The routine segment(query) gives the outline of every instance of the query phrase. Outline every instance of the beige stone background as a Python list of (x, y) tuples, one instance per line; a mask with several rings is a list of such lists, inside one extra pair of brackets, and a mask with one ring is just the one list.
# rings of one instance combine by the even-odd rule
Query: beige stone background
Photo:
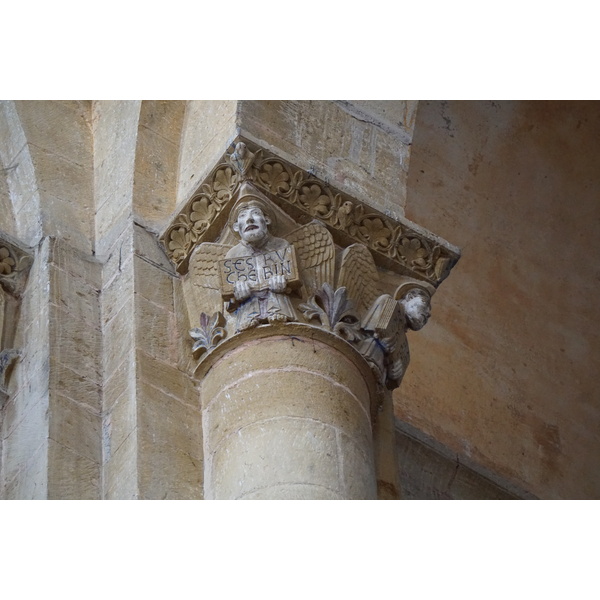
[(434, 299), (432, 321), (417, 335), (411, 335), (412, 365), (396, 400), (396, 415), (444, 444), (541, 498), (600, 498), (600, 338), (599, 334), (600, 248), (600, 102), (420, 102), (418, 110), (409, 171), (406, 216), (462, 247), (462, 258)]
[(600, 401), (596, 389), (598, 290), (600, 111), (599, 103), (314, 101), (0, 102), (0, 230), (32, 249), (35, 259), (22, 302), (15, 342), (24, 352), (11, 377), (8, 400), (1, 409), (0, 498), (202, 498), (203, 467), (201, 413), (189, 372), (191, 347), (178, 279), (157, 240), (232, 140), (239, 133), (391, 216), (405, 216), (462, 248), (464, 256), (433, 299), (433, 317), (426, 328), (410, 336), (412, 362), (402, 388), (395, 395), (400, 480), (407, 498), (527, 497), (600, 498)]

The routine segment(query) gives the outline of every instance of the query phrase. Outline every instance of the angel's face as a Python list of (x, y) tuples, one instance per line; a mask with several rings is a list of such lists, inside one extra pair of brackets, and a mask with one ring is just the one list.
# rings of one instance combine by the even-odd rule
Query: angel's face
[(260, 208), (255, 206), (246, 208), (240, 211), (234, 226), (234, 230), (238, 232), (242, 240), (248, 243), (257, 243), (262, 241), (268, 234), (268, 227), (269, 221)]
[(414, 330), (419, 330), (425, 326), (431, 315), (431, 307), (429, 295), (420, 290), (410, 290), (401, 301), (404, 307), (408, 326)]

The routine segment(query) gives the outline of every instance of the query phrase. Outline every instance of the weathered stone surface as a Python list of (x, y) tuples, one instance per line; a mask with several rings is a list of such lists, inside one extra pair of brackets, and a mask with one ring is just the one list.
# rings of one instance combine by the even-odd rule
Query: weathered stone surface
[(105, 411), (110, 410), (116, 401), (126, 394), (131, 397), (135, 397), (135, 380), (136, 376), (135, 369), (135, 361), (133, 355), (127, 355), (121, 363), (111, 370), (105, 372), (105, 382), (103, 388), (103, 407)]
[(360, 120), (348, 112), (343, 105), (324, 101), (241, 101), (239, 121), (242, 132), (251, 138), (276, 149), (279, 154), (304, 169), (309, 170), (343, 191), (382, 210), (393, 208), (394, 216), (402, 216), (405, 199), (405, 183), (410, 153), (409, 140), (405, 133), (391, 128), (387, 131), (365, 120)]
[(138, 461), (138, 450), (137, 429), (134, 429), (114, 452), (104, 467), (104, 497), (107, 499), (116, 499), (121, 500), (138, 498), (138, 473), (137, 469)]
[(127, 258), (133, 253), (134, 235), (135, 227), (126, 226), (111, 247), (106, 250), (105, 254), (99, 257), (102, 264), (101, 278), (103, 288), (107, 287), (113, 280), (123, 269), (123, 264), (127, 262)]
[(102, 380), (102, 334), (93, 324), (90, 328), (89, 322), (73, 318), (66, 310), (50, 305), (50, 342), (53, 349), (53, 356), (63, 364), (67, 364), (76, 372), (91, 381), (98, 383)]
[(344, 495), (323, 486), (304, 484), (283, 484), (266, 487), (247, 493), (239, 497), (239, 499), (248, 500), (284, 500), (288, 499), (303, 500), (344, 500)]
[(80, 455), (51, 439), (48, 442), (49, 446), (48, 465), (48, 499), (75, 499), (79, 500), (94, 499), (100, 499), (101, 495), (100, 481), (101, 475), (99, 464)]
[(57, 155), (76, 164), (84, 164), (91, 159), (92, 151), (92, 137), (91, 133), (92, 107), (92, 101), (43, 101), (20, 101), (15, 103), (21, 121), (24, 125), (27, 140), (30, 144)]
[(140, 101), (95, 101), (93, 105), (93, 156), (95, 217), (94, 222), (95, 239), (94, 252), (101, 256), (105, 254), (126, 227), (130, 226), (130, 218), (133, 212), (132, 205), (134, 169)]
[(133, 294), (134, 288), (134, 278), (133, 259), (129, 258), (128, 260), (124, 260), (119, 270), (110, 282), (108, 282), (102, 291), (102, 324), (109, 322), (130, 299)]
[(396, 436), (392, 394), (389, 390), (384, 396), (376, 417), (373, 430), (374, 453), (377, 477), (377, 495), (379, 500), (396, 500), (401, 498), (401, 491), (396, 444)]
[[(91, 202), (81, 207), (78, 197), (68, 198), (58, 196), (53, 193), (54, 187), (62, 188), (63, 183), (55, 185), (52, 179), (40, 190), (42, 215), (45, 225), (44, 234), (53, 237), (59, 237), (68, 244), (82, 251), (91, 253), (92, 227), (90, 216), (94, 211)], [(71, 184), (64, 182), (65, 189), (78, 189), (84, 181), (87, 188), (81, 192), (91, 195), (92, 191), (88, 172), (77, 166), (65, 161), (62, 165), (53, 164), (62, 159), (53, 160), (46, 157), (42, 158), (35, 156), (34, 161), (36, 169), (49, 170), (58, 169), (56, 177), (62, 180), (62, 178), (69, 179)], [(65, 223), (73, 223), (77, 226), (65, 226)], [(60, 220), (55, 219), (54, 215), (61, 215)]]
[(177, 201), (178, 206), (185, 202), (209, 171), (222, 153), (222, 149), (235, 134), (237, 101), (191, 101), (187, 103), (180, 149)]
[(77, 373), (68, 367), (59, 362), (56, 359), (50, 358), (50, 386), (53, 390), (69, 398), (87, 406), (90, 410), (99, 414), (101, 408), (102, 396), (102, 388), (99, 384), (84, 376)]
[(135, 224), (133, 231), (133, 237), (134, 251), (136, 256), (154, 265), (175, 276), (175, 272), (174, 267), (165, 253), (164, 248), (157, 240), (155, 235), (138, 224)]
[(342, 432), (338, 432), (338, 444), (340, 460), (341, 479), (343, 483), (344, 499), (377, 499), (377, 484), (376, 480), (372, 444), (356, 438), (356, 436), (351, 437)]
[(182, 124), (186, 109), (187, 102), (183, 101), (164, 101), (148, 100), (142, 102), (140, 114), (140, 128), (145, 128), (159, 135), (170, 142), (178, 145), (181, 138)]
[(6, 191), (0, 203), (3, 209), (0, 221), (1, 229), (7, 233), (21, 239), (26, 245), (33, 246), (39, 242), (42, 231), (42, 223), (39, 218), (40, 212), (40, 201), (36, 175), (26, 137), (19, 119), (14, 101), (0, 101), (0, 160), (3, 170), (3, 182), (0, 186)]
[(339, 461), (335, 429), (327, 425), (306, 419), (279, 418), (268, 422), (255, 423), (239, 431), (237, 435), (230, 436), (222, 443), (211, 458), (211, 489), (205, 489), (205, 494), (211, 493), (211, 499), (234, 499), (260, 488), (289, 483), (314, 484), (316, 499), (320, 498), (321, 487), (340, 486)]
[(235, 367), (221, 371), (218, 379), (208, 378), (203, 382), (202, 393), (202, 402), (205, 407), (220, 391), (239, 379), (242, 374), (251, 372), (257, 368), (256, 358), (260, 356), (260, 363), (274, 370), (278, 369), (295, 368), (318, 372), (349, 389), (357, 390), (356, 397), (363, 399), (365, 410), (369, 411), (368, 398), (368, 391), (363, 378), (351, 361), (341, 354), (319, 341), (300, 338), (282, 337), (278, 338), (257, 340), (231, 352), (227, 357)]
[(133, 299), (132, 297), (126, 299), (125, 303), (110, 321), (105, 325), (104, 329), (103, 346), (104, 370), (110, 377), (116, 370), (125, 360), (128, 355), (132, 352), (135, 333)]
[(48, 451), (48, 443), (42, 445), (33, 454), (21, 472), (10, 481), (6, 483), (4, 495), (0, 497), (7, 499), (21, 500), (28, 499), (47, 499)]
[(96, 258), (80, 251), (70, 245), (63, 237), (54, 239), (50, 238), (49, 243), (50, 259), (57, 268), (84, 281), (88, 285), (92, 288), (99, 290), (102, 288), (103, 264)]
[(153, 357), (138, 349), (136, 356), (136, 371), (139, 383), (149, 384), (195, 409), (199, 408), (198, 392), (191, 377), (177, 368)]
[(402, 499), (418, 499), (422, 500), (437, 499), (478, 500), (530, 499), (535, 497), (523, 490), (517, 488), (506, 481), (492, 481), (482, 470), (473, 463), (471, 467), (461, 461), (445, 447), (420, 433), (406, 423), (396, 422), (395, 435), (395, 443), (398, 460), (398, 478), (400, 482)]
[(24, 470), (35, 453), (46, 443), (48, 422), (48, 398), (41, 398), (22, 415), (21, 419), (4, 437), (2, 445), (2, 469), (4, 482), (11, 482), (20, 471)]
[(72, 318), (88, 323), (97, 324), (100, 322), (100, 308), (99, 289), (94, 286), (89, 285), (83, 278), (75, 276), (62, 269), (52, 265), (50, 267), (50, 283), (51, 287), (50, 298), (51, 302), (57, 306), (66, 310)]
[(42, 400), (46, 399), (48, 394), (48, 368), (43, 366), (35, 373), (42, 381), (40, 385), (36, 385), (37, 381), (37, 376), (32, 376), (31, 382), (25, 382), (20, 385), (15, 385), (14, 392), (10, 387), (8, 397), (2, 409), (3, 413), (0, 430), (3, 438), (7, 438), (12, 432), (26, 417), (30, 410)]
[(49, 437), (56, 442), (95, 463), (102, 463), (102, 424), (100, 414), (92, 411), (86, 406), (58, 394), (53, 393), (49, 403), (50, 416), (49, 421)]
[(135, 302), (136, 310), (136, 332), (137, 342), (142, 350), (158, 359), (173, 363), (177, 362), (179, 351), (179, 342), (174, 314), (138, 295)]
[(134, 206), (136, 219), (147, 225), (159, 228), (175, 207), (178, 162), (179, 158), (179, 139), (175, 142), (168, 140), (163, 136), (147, 127), (140, 126), (138, 134), (138, 145), (135, 169)]
[[(333, 346), (299, 337), (274, 336), (239, 344), (237, 349), (217, 359), (202, 381), (205, 470), (205, 494), (207, 498), (238, 498), (262, 489), (283, 484), (308, 484), (296, 489), (304, 497), (313, 493), (313, 498), (332, 497), (329, 492), (324, 495), (323, 488), (347, 498), (374, 498), (376, 482), (372, 446), (369, 391), (355, 364)], [(364, 466), (355, 473), (343, 472), (344, 451), (347, 444), (360, 448), (359, 455), (352, 449), (348, 457), (353, 465), (359, 463), (361, 451)], [(351, 484), (349, 480), (355, 476), (366, 480)], [(294, 486), (287, 488), (288, 498), (293, 498)], [(348, 435), (342, 440), (344, 430)]]
[(419, 107), (413, 142), (408, 189), (407, 216), (468, 248), (468, 256), (444, 286), (443, 298), (433, 300), (433, 321), (418, 335), (411, 338), (412, 364), (395, 403), (397, 416), (504, 479), (542, 498), (600, 498), (598, 469), (600, 408), (596, 359), (600, 351), (597, 293), (598, 268), (589, 258), (600, 254), (600, 173), (597, 150), (600, 133), (600, 113), (596, 102), (423, 102)]
[(171, 274), (143, 259), (136, 256), (134, 259), (135, 281), (135, 290), (137, 294), (154, 303), (169, 310), (173, 310), (173, 278)]
[(412, 140), (418, 105), (418, 101), (386, 100), (351, 100), (353, 101), (338, 101), (348, 112), (356, 114), (356, 118), (366, 120), (371, 117), (373, 124), (377, 124), (384, 129), (388, 127), (397, 130), (405, 134), (408, 144)]
[[(361, 402), (352, 391), (315, 372), (304, 369), (273, 369), (269, 368), (243, 374), (240, 380), (223, 388), (219, 393), (204, 409), (204, 435), (208, 437), (207, 444), (214, 449), (226, 438), (254, 422), (264, 421), (282, 417), (307, 418), (327, 424), (335, 423), (336, 428), (354, 438), (366, 452), (372, 441), (369, 414)], [(265, 388), (280, 391), (275, 399), (271, 393), (261, 393)]]
[(202, 458), (202, 432), (200, 411), (181, 402), (176, 398), (150, 385), (140, 382), (138, 387), (137, 408), (139, 416), (138, 423), (139, 435), (147, 435), (155, 444), (167, 444), (179, 449), (195, 458)]
[(137, 406), (135, 397), (128, 394), (123, 394), (107, 409), (104, 410), (102, 421), (102, 457), (103, 463), (107, 463), (136, 428), (137, 424)]
[(202, 477), (203, 465), (202, 459), (192, 456), (168, 444), (154, 444), (152, 440), (146, 436), (141, 436), (139, 447), (140, 454), (139, 475), (139, 481), (140, 499), (203, 499)]

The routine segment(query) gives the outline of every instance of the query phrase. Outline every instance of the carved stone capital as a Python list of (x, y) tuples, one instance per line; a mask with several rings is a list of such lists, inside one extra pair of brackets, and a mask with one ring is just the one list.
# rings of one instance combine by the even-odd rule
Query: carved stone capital
[(322, 180), (240, 136), (236, 139), (230, 152), (226, 152), (199, 187), (196, 192), (160, 238), (168, 254), (180, 273), (187, 272), (189, 257), (199, 243), (214, 240), (231, 209), (231, 201), (238, 193), (243, 182), (248, 181), (299, 223), (305, 223), (316, 218), (325, 225), (338, 245), (344, 247), (354, 243), (364, 244), (372, 253), (377, 265), (394, 272), (428, 282), (436, 287), (446, 278), (460, 256), (459, 249), (432, 233), (405, 219), (393, 219), (340, 191)]
[(407, 368), (409, 359), (406, 329), (420, 330), (429, 317), (429, 302), (436, 288), (459, 258), (459, 250), (406, 220), (395, 221), (348, 196), (264, 149), (239, 138), (231, 153), (226, 153), (161, 238), (181, 277), (189, 320), (192, 351), (201, 364), (226, 340), (227, 347), (248, 330), (292, 323), (315, 326), (353, 346), (363, 358), (381, 386), (391, 388), (398, 386)]

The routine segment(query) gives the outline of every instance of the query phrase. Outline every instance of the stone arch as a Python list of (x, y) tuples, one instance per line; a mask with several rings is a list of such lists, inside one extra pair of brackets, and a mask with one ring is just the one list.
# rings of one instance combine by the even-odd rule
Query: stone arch
[(175, 211), (179, 159), (182, 131), (187, 102), (183, 101), (142, 101), (140, 111), (137, 137), (133, 197), (133, 208), (136, 220), (153, 229), (159, 230), (165, 227), (171, 214)]
[(1, 101), (0, 107), (0, 230), (18, 239), (27, 246), (36, 246), (42, 236), (42, 222), (40, 214), (40, 202), (37, 176), (29, 149), (28, 141), (15, 105), (14, 101)]

